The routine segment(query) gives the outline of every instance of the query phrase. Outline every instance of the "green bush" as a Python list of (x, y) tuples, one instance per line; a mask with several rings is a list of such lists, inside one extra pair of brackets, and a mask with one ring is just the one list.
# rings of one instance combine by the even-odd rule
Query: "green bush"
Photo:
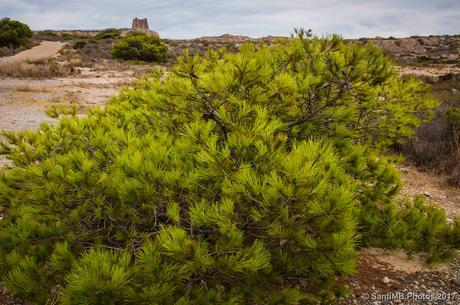
[(46, 36), (57, 37), (58, 35), (55, 31), (51, 30), (42, 30), (44, 31), (39, 31), (38, 34), (44, 35)]
[[(0, 176), (0, 203), (7, 211), (0, 225), (0, 269), (3, 281), (15, 293), (40, 305), (50, 300), (65, 304), (291, 304), (327, 303), (344, 294), (336, 279), (355, 271), (357, 243), (404, 248), (410, 251), (426, 251), (429, 258), (443, 258), (459, 244), (460, 229), (448, 225), (440, 210), (419, 201), (413, 204), (394, 200), (401, 186), (396, 170), (377, 150), (410, 135), (412, 131), (436, 104), (420, 81), (399, 79), (387, 57), (371, 45), (345, 44), (338, 36), (322, 39), (307, 36), (301, 31), (298, 38), (271, 46), (246, 44), (238, 54), (211, 51), (204, 57), (184, 56), (166, 77), (162, 69), (138, 82), (135, 88), (124, 90), (103, 109), (92, 109), (85, 118), (69, 114), (54, 125), (43, 124), (39, 131), (5, 132), (1, 152), (15, 164), (4, 169)], [(386, 235), (389, 222), (395, 235)]]
[(151, 35), (141, 32), (133, 32), (121, 38), (113, 47), (111, 52), (113, 56), (119, 58), (127, 60), (156, 61), (160, 61), (164, 59), (167, 49), (167, 47), (162, 41), (159, 37)]
[(452, 133), (460, 134), (460, 107), (452, 107), (445, 112), (445, 115), (449, 126)]
[(110, 29), (106, 29), (98, 33), (95, 37), (97, 39), (115, 39), (120, 38), (121, 34), (121, 30), (114, 28), (108, 28)]
[(25, 24), (15, 20), (9, 19), (11, 18), (4, 18), (0, 19), (0, 47), (12, 47), (17, 48), (25, 45), (29, 43), (32, 37), (33, 33), (29, 27), (29, 26)]
[(81, 49), (85, 47), (88, 43), (88, 42), (84, 40), (80, 40), (76, 42), (73, 45), (73, 49)]

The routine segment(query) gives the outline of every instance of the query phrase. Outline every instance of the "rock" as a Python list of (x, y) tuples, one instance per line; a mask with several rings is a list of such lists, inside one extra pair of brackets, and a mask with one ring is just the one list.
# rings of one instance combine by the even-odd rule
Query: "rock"
[(427, 191), (425, 191), (424, 190), (423, 195), (429, 198), (431, 198), (431, 193)]
[(456, 278), (452, 278), (454, 279), (451, 279), (451, 283), (453, 283), (455, 285), (460, 287), (460, 280)]
[(391, 281), (386, 275), (383, 279), (383, 281), (385, 284), (389, 284)]
[(432, 282), (429, 284), (433, 287), (440, 287), (439, 283), (435, 282)]
[(402, 282), (405, 282), (406, 281), (406, 277), (404, 275), (401, 275), (397, 276), (397, 279)]

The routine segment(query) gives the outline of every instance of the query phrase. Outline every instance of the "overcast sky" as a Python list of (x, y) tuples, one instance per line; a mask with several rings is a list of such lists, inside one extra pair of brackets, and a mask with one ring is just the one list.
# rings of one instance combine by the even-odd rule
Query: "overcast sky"
[(190, 38), (227, 33), (259, 37), (269, 35), (289, 35), (295, 27), (311, 28), (316, 35), (338, 33), (348, 38), (383, 36), (393, 36), (397, 37), (432, 34), (460, 34), (460, 0), (303, 0), (187, 0), (124, 0), (0, 0), (0, 17), (8, 17), (20, 20), (30, 25), (33, 30), (54, 29), (99, 29), (113, 27), (130, 27), (132, 18), (137, 17), (147, 17), (151, 29), (157, 31), (163, 38)]

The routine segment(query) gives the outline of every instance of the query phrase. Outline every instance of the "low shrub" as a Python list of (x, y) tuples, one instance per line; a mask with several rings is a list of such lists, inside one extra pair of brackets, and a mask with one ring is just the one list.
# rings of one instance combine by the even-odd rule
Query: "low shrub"
[(73, 45), (73, 49), (81, 49), (85, 47), (88, 43), (88, 42), (84, 40), (80, 40), (76, 42)]
[(121, 30), (114, 28), (109, 28), (111, 29), (106, 29), (98, 33), (95, 37), (97, 39), (116, 39), (120, 38), (121, 34)]
[(114, 45), (111, 51), (112, 55), (115, 57), (127, 60), (156, 61), (162, 61), (166, 55), (167, 47), (162, 41), (159, 37), (151, 35), (141, 32), (133, 32), (123, 37), (116, 43)]
[(432, 171), (449, 176), (449, 182), (454, 186), (460, 186), (460, 146), (458, 116), (460, 105), (460, 75), (456, 74), (448, 74), (435, 80), (431, 79), (425, 79), (423, 80), (431, 84), (431, 90), (435, 96), (439, 98), (443, 103), (436, 110), (433, 119), (417, 128), (414, 138), (407, 140), (400, 148), (402, 153), (411, 161), (415, 163), (418, 167), (428, 171)]
[(133, 89), (125, 89), (103, 109), (93, 109), (83, 118), (68, 113), (55, 125), (42, 124), (40, 130), (17, 133), (5, 132), (0, 151), (14, 163), (0, 173), (0, 204), (7, 209), (0, 227), (0, 272), (7, 287), (28, 300), (40, 304), (55, 302), (62, 304), (277, 304), (327, 304), (344, 294), (336, 279), (353, 272), (356, 264), (356, 250), (359, 244), (380, 245), (427, 252), (427, 259), (443, 259), (459, 244), (459, 228), (448, 224), (439, 209), (419, 201), (412, 203), (395, 201), (401, 185), (396, 170), (378, 151), (409, 135), (436, 105), (423, 84), (413, 79), (403, 80), (393, 72), (392, 63), (372, 45), (345, 44), (338, 36), (320, 39), (299, 31), (298, 38), (271, 46), (246, 44), (235, 54), (211, 51), (204, 57), (184, 55), (167, 75), (159, 69), (137, 83)]

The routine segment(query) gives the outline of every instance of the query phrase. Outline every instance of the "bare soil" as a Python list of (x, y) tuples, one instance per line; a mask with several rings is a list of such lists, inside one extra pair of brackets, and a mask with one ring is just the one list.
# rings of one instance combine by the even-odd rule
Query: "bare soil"
[(456, 73), (460, 73), (460, 66), (452, 64), (435, 64), (437, 65), (423, 66), (412, 66), (398, 67), (399, 72), (403, 75), (410, 75), (420, 77), (420, 76), (425, 77), (437, 78), (450, 73), (454, 74)]
[(449, 185), (447, 182), (448, 177), (440, 175), (436, 175), (418, 170), (413, 166), (406, 164), (399, 167), (404, 184), (403, 192), (402, 193), (412, 198), (418, 195), (423, 195), (446, 211), (447, 216), (452, 219), (456, 217), (460, 217), (460, 189)]
[[(114, 70), (102, 71), (92, 70), (89, 68), (81, 68), (81, 73), (76, 77), (59, 78), (51, 79), (37, 80), (10, 78), (0, 79), (0, 130), (18, 131), (28, 129), (37, 129), (41, 123), (46, 122), (51, 123), (56, 121), (48, 117), (45, 113), (46, 109), (52, 106), (69, 105), (76, 102), (80, 113), (84, 113), (87, 108), (91, 106), (103, 106), (110, 96), (114, 95), (124, 86), (135, 80), (134, 71), (122, 71)], [(6, 162), (5, 158), (0, 157), (0, 166)]]

